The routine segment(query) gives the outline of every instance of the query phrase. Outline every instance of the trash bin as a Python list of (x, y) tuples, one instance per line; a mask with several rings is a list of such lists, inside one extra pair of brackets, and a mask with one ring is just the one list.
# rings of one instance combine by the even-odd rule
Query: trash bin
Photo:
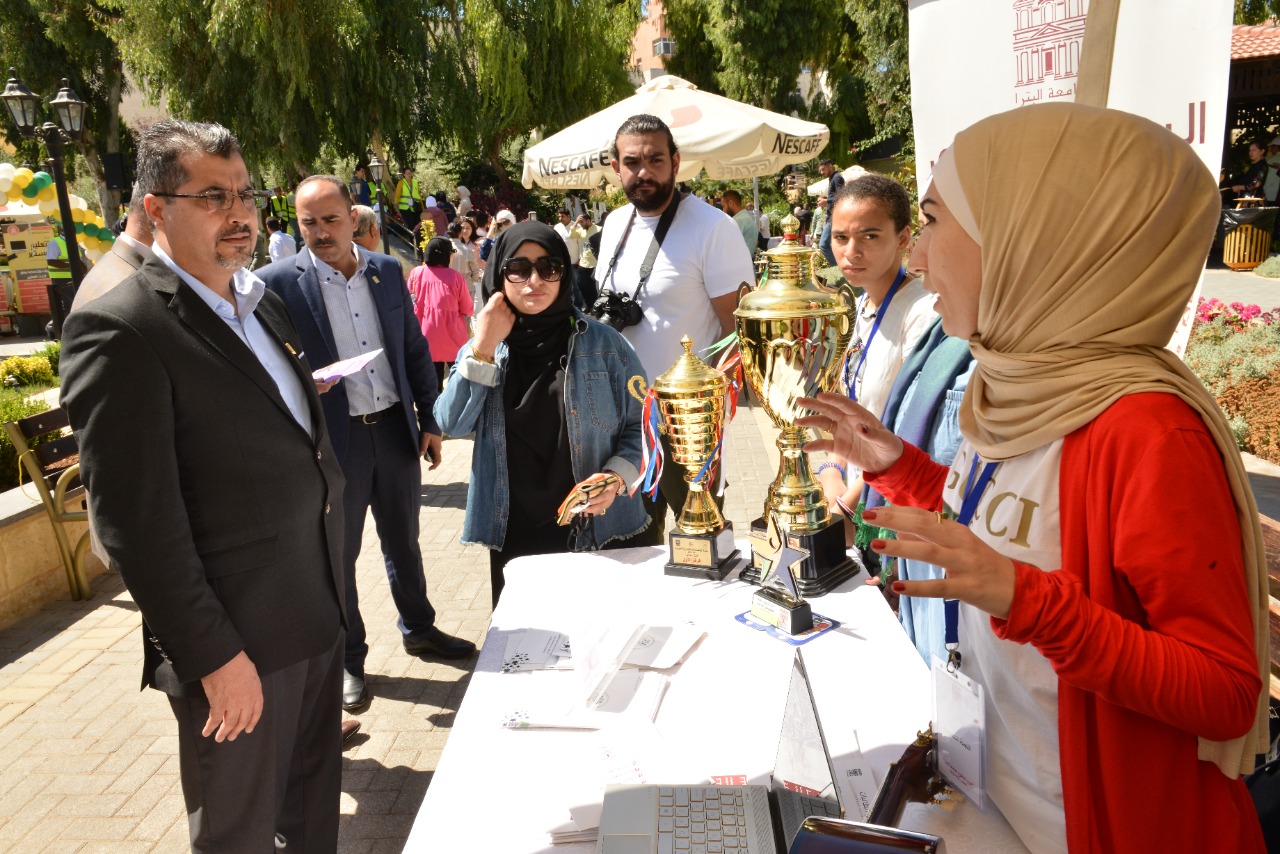
[(1269, 257), (1273, 232), (1277, 214), (1280, 208), (1273, 207), (1226, 210), (1222, 211), (1222, 227), (1224, 232), (1223, 257), (1225, 265), (1234, 270), (1252, 270)]

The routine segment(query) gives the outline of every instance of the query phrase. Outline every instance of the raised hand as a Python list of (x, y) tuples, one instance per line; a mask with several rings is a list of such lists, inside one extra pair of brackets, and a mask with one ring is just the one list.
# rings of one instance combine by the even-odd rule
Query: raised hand
[(818, 429), (830, 434), (832, 438), (810, 442), (805, 447), (806, 452), (828, 452), (846, 460), (867, 473), (883, 472), (899, 459), (903, 452), (903, 442), (882, 424), (874, 415), (845, 396), (822, 392), (817, 398), (800, 398), (799, 404), (811, 410), (816, 414), (797, 419), (797, 426)]
[(476, 317), (476, 334), (471, 348), (485, 356), (492, 358), (497, 344), (509, 335), (517, 317), (501, 292), (492, 295)]

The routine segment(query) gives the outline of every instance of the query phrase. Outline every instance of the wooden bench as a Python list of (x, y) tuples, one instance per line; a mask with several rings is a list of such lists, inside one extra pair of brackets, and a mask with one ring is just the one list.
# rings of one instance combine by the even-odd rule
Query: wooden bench
[(19, 473), (25, 470), (40, 497), (51, 523), (67, 576), (72, 598), (78, 600), (91, 598), (92, 592), (84, 566), (85, 557), (90, 545), (90, 534), (86, 531), (72, 548), (66, 525), (70, 522), (87, 522), (87, 510), (67, 510), (68, 502), (78, 500), (84, 494), (79, 475), (78, 448), (75, 436), (68, 431), (69, 419), (63, 409), (57, 408), (3, 425), (19, 457)]

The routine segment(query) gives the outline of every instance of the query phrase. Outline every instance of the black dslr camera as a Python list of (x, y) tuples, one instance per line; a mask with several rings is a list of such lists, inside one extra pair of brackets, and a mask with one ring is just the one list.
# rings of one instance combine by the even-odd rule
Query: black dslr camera
[(614, 291), (605, 291), (596, 300), (592, 306), (591, 311), (592, 316), (619, 331), (638, 324), (644, 316), (640, 303), (625, 294)]

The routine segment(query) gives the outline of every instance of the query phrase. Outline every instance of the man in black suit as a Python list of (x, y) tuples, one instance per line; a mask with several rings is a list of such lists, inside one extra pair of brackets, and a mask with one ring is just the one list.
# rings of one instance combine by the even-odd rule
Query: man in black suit
[(359, 612), (355, 570), (367, 510), (373, 510), (404, 647), (409, 654), (448, 659), (464, 658), (475, 651), (474, 643), (448, 635), (435, 626), (436, 614), (428, 599), (418, 536), (421, 499), (421, 458), (429, 458), (434, 469), (441, 461), (441, 432), (431, 412), (438, 390), (431, 353), (417, 321), (400, 265), (394, 258), (358, 248), (353, 242), (357, 218), (347, 184), (338, 177), (320, 175), (302, 180), (294, 195), (305, 247), (296, 255), (256, 271), (270, 289), (283, 298), (310, 360), (319, 366), (378, 350), (383, 352), (359, 372), (345, 378), (321, 396), (329, 433), (347, 479), (344, 503), (346, 521), (344, 570), (348, 621), (342, 706), (349, 711), (361, 710), (369, 702), (364, 669), (368, 649), (365, 626)]
[(102, 543), (142, 612), (144, 643), (143, 684), (166, 692), (178, 723), (180, 768), (194, 851), (268, 851), (285, 843), (289, 851), (336, 851), (341, 770), (339, 717), (343, 617), (341, 567), (341, 474), (297, 334), (280, 300), (245, 268), (256, 241), (256, 201), (234, 136), (218, 125), (176, 122), (159, 122), (141, 135), (138, 151), (138, 188), (155, 231), (154, 254), (131, 278), (68, 316), (63, 342), (62, 399), (79, 440), (82, 471)]

